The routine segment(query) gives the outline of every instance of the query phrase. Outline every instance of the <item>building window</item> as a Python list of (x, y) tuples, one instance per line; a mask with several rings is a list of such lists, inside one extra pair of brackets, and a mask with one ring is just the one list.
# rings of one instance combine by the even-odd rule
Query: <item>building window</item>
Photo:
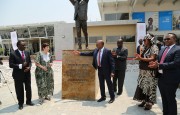
[(115, 13), (111, 14), (105, 14), (105, 21), (114, 20), (129, 20), (129, 13)]
[(116, 43), (119, 38), (120, 40), (120, 36), (106, 36), (106, 43)]
[(31, 37), (38, 37), (38, 32), (37, 27), (33, 27), (29, 29), (31, 30), (30, 31)]
[(135, 42), (135, 36), (125, 35), (123, 36), (106, 36), (106, 43), (115, 43), (119, 40), (117, 39), (121, 39), (119, 38), (123, 39), (124, 42)]
[(17, 34), (18, 38), (29, 38), (30, 37), (29, 33), (28, 28), (23, 28), (21, 29), (17, 29)]
[(90, 37), (89, 38), (89, 43), (96, 43), (97, 40), (102, 40), (102, 36), (92, 36)]
[(11, 38), (10, 35), (11, 30), (1, 30), (0, 33), (1, 38), (4, 39), (10, 39)]
[(124, 42), (135, 42), (135, 36), (127, 35), (123, 36), (121, 36), (121, 40), (122, 38)]
[(47, 36), (54, 36), (54, 26), (46, 26)]
[(41, 37), (46, 37), (46, 35), (45, 28), (43, 27), (37, 27), (38, 32), (38, 36)]

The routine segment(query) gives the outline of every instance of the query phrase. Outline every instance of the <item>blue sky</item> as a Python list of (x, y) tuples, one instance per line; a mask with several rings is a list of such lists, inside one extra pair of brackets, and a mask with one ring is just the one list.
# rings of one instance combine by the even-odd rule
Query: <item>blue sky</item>
[[(0, 0), (0, 26), (13, 25), (22, 24), (37, 23), (46, 22), (59, 21), (74, 22), (73, 18), (74, 8), (70, 2), (68, 1), (70, 0)], [(100, 16), (99, 9), (97, 4), (97, 0), (89, 0), (88, 17), (88, 21), (95, 21), (100, 20)]]

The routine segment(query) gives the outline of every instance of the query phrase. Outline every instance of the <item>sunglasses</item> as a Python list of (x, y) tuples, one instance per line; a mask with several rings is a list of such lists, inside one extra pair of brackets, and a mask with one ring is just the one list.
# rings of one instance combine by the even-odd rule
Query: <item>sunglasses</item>
[(167, 41), (171, 39), (169, 38), (165, 38), (164, 41), (166, 41), (167, 39)]

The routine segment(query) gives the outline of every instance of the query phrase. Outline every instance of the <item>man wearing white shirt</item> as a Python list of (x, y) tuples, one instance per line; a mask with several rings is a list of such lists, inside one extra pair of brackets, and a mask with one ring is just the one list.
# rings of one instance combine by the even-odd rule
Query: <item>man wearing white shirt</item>
[[(31, 60), (30, 55), (29, 53), (25, 51), (25, 42), (23, 41), (18, 41), (17, 44), (18, 49), (14, 51), (11, 52), (9, 59), (9, 67), (14, 69), (12, 75), (14, 79), (15, 88), (18, 102), (19, 108), (20, 110), (23, 109), (24, 99), (24, 87), (26, 91), (26, 104), (30, 106), (31, 106), (35, 105), (31, 102), (32, 93), (31, 92), (31, 76), (30, 72), (31, 66)], [(24, 86), (25, 84), (25, 88)]]
[(114, 77), (114, 61), (112, 57), (111, 51), (108, 49), (104, 47), (104, 42), (102, 40), (98, 40), (96, 43), (96, 47), (98, 47), (94, 50), (89, 52), (84, 52), (74, 51), (74, 54), (82, 56), (93, 56), (93, 60), (92, 64), (94, 68), (98, 70), (99, 84), (100, 85), (101, 97), (97, 102), (101, 102), (106, 100), (105, 87), (105, 81), (106, 81), (108, 88), (110, 96), (109, 104), (114, 102), (115, 98), (114, 92), (113, 89), (113, 85), (111, 79), (111, 77)]

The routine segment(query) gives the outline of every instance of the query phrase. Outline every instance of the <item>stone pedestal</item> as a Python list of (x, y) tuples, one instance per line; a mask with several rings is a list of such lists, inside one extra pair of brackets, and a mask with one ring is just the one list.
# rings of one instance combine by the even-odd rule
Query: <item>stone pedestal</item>
[(62, 59), (62, 99), (66, 99), (83, 100), (95, 100), (99, 89), (98, 79), (97, 72), (93, 67), (92, 65), (92, 61), (93, 57), (89, 56), (75, 56), (72, 52), (74, 51), (72, 50), (64, 50), (62, 53), (63, 58)]

